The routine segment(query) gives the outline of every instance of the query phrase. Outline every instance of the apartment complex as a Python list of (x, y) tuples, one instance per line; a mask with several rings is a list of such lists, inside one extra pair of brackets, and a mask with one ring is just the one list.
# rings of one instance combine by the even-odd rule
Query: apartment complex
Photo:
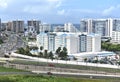
[(22, 20), (14, 20), (13, 22), (12, 20), (12, 25), (11, 30), (12, 32), (19, 33), (24, 32), (24, 21)]
[(81, 32), (85, 32), (92, 33), (100, 34), (102, 36), (107, 36), (112, 37), (112, 31), (119, 31), (120, 29), (120, 19), (113, 19), (109, 18), (111, 19), (82, 19), (80, 22)]
[(120, 43), (120, 31), (113, 31), (112, 34), (112, 38), (111, 42), (116, 43)]
[(65, 23), (64, 26), (64, 31), (69, 32), (75, 33), (78, 32), (77, 28), (71, 23)]
[(66, 47), (68, 51), (68, 54), (72, 54), (84, 52), (94, 52), (101, 51), (101, 37), (99, 35), (95, 34), (90, 34), (90, 35), (79, 33), (74, 33), (58, 32), (55, 32), (51, 33), (41, 33), (38, 35), (37, 36), (37, 44), (39, 49), (41, 45), (42, 47), (43, 45), (44, 49), (55, 52), (58, 48), (59, 47)]
[(41, 22), (38, 20), (28, 20), (27, 23), (28, 29), (29, 31), (29, 27), (32, 26), (34, 27), (36, 32), (39, 33), (39, 26)]
[(51, 25), (49, 24), (40, 24), (39, 27), (39, 32), (50, 32), (51, 30)]

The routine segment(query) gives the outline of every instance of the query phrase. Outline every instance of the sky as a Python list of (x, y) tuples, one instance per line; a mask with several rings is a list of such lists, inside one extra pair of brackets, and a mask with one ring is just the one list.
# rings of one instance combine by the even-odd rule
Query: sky
[(7, 21), (19, 19), (24, 20), (29, 20), (33, 19), (42, 20), (40, 21), (44, 23), (55, 24), (61, 24), (69, 22), (74, 23), (75, 23), (79, 24), (81, 19), (86, 18), (120, 18), (120, 0), (0, 0), (0, 17), (2, 21)]

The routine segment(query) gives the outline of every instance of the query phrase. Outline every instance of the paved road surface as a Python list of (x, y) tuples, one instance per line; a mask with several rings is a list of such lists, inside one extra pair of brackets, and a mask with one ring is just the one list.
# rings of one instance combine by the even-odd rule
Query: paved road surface
[[(120, 78), (120, 75), (109, 75), (101, 74), (97, 74), (83, 73), (77, 73), (63, 72), (51, 72), (51, 75), (64, 75), (62, 76), (66, 75), (71, 76), (69, 75), (76, 76), (89, 76), (90, 78), (97, 77), (110, 78)], [(32, 71), (33, 73), (40, 74), (47, 74), (49, 72), (43, 71)]]

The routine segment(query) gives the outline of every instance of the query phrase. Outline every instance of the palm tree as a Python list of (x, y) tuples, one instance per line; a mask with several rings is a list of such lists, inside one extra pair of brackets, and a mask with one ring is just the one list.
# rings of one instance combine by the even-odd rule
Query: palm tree
[(40, 50), (42, 51), (44, 49), (43, 46), (40, 46)]
[(62, 52), (61, 50), (58, 56), (60, 59), (65, 60), (66, 60), (68, 55), (67, 54), (67, 50), (64, 46)]
[(56, 54), (59, 55), (61, 50), (61, 47), (58, 47), (57, 51), (56, 49)]
[(52, 51), (50, 51), (49, 53), (49, 57), (52, 61), (54, 59)]
[(44, 46), (40, 46), (40, 50), (39, 57), (43, 57), (43, 51), (42, 53), (43, 47)]

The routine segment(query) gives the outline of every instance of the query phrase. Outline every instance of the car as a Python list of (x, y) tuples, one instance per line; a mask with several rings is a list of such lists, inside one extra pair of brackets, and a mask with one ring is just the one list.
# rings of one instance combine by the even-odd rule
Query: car
[(50, 63), (50, 64), (47, 65), (50, 67), (55, 67), (55, 65)]
[(47, 72), (48, 75), (54, 75), (50, 72)]

